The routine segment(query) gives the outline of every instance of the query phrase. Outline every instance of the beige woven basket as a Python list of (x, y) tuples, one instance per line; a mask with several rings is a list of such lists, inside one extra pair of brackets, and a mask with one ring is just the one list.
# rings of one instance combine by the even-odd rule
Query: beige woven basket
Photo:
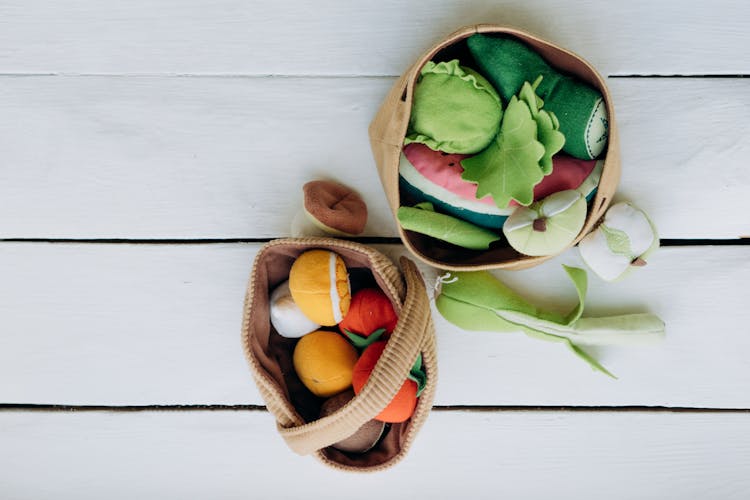
[[(276, 417), (278, 430), (292, 451), (302, 455), (312, 454), (332, 468), (353, 471), (377, 471), (393, 465), (406, 454), (417, 432), (424, 422), (432, 405), (437, 378), (435, 337), (427, 294), (420, 273), (413, 262), (405, 258), (400, 259), (404, 277), (389, 259), (375, 250), (361, 244), (328, 238), (278, 239), (265, 245), (256, 256), (246, 296), (242, 329), (242, 341), (245, 353), (258, 388), (269, 410)], [(317, 408), (320, 402), (302, 387), (292, 368), (291, 355), (295, 339), (286, 339), (277, 334), (269, 322), (269, 291), (287, 278), (293, 261), (303, 252), (314, 248), (331, 250), (340, 255), (348, 267), (369, 268), (379, 286), (392, 301), (398, 316), (398, 322), (381, 356), (362, 391), (344, 407), (329, 416), (317, 420)], [(329, 446), (348, 437), (388, 405), (402, 385), (419, 353), (423, 356), (423, 366), (427, 375), (427, 384), (419, 399), (414, 415), (405, 423), (391, 424), (388, 432), (375, 448), (363, 454), (355, 455), (343, 453)]]
[[(415, 84), (423, 66), (442, 50), (462, 41), (475, 33), (493, 33), (514, 36), (535, 49), (553, 66), (561, 71), (575, 76), (602, 92), (609, 117), (609, 130), (608, 145), (598, 190), (591, 204), (586, 221), (580, 233), (570, 246), (574, 245), (595, 227), (608, 207), (619, 181), (620, 171), (619, 145), (611, 96), (603, 79), (591, 65), (578, 56), (552, 43), (517, 29), (496, 25), (483, 24), (461, 28), (431, 48), (410, 67), (393, 86), (369, 127), (371, 147), (388, 202), (394, 216), (400, 205), (398, 173), (399, 159), (410, 117)], [(420, 260), (438, 268), (463, 271), (499, 268), (516, 270), (534, 266), (553, 256), (531, 257), (522, 255), (509, 247), (494, 248), (481, 252), (435, 245), (433, 240), (428, 237), (402, 229), (397, 221), (400, 236), (407, 249)]]

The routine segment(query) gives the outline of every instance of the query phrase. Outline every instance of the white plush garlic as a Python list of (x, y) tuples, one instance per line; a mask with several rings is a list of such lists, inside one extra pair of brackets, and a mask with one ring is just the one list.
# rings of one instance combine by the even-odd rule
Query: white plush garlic
[(622, 277), (633, 267), (638, 267), (646, 264), (646, 259), (659, 245), (659, 239), (656, 229), (644, 212), (627, 202), (622, 202), (610, 207), (598, 228), (583, 238), (579, 244), (579, 251), (585, 263), (598, 275), (605, 281), (613, 281)]
[(270, 321), (276, 331), (282, 336), (290, 338), (298, 338), (318, 329), (321, 326), (312, 321), (301, 311), (292, 298), (289, 287), (289, 282), (285, 281), (276, 287), (272, 293), (270, 299)]

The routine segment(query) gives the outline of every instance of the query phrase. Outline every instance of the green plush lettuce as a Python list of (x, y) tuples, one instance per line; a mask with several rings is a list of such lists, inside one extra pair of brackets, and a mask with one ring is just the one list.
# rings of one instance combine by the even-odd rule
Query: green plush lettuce
[(414, 91), (414, 99), (405, 144), (416, 142), (425, 144), (432, 149), (452, 153), (471, 154), (479, 152), (488, 146), (498, 132), (503, 112), (501, 99), (490, 83), (476, 71), (460, 66), (458, 60), (435, 63), (430, 61), (424, 66)]
[(499, 134), (486, 150), (475, 156), (462, 160), (461, 164), (464, 169), (461, 179), (478, 184), (476, 198), (480, 199), (489, 194), (499, 208), (506, 208), (513, 198), (522, 205), (528, 205), (533, 202), (533, 188), (545, 177), (539, 163), (545, 153), (544, 145), (537, 140), (537, 126), (527, 104), (513, 95), (505, 111)]
[(594, 369), (614, 378), (614, 376), (594, 358), (583, 350), (580, 346), (627, 345), (650, 343), (664, 336), (665, 327), (661, 319), (651, 314), (634, 314), (594, 318), (583, 318), (584, 301), (587, 289), (587, 276), (585, 271), (578, 268), (563, 266), (575, 287), (579, 301), (575, 308), (565, 315), (540, 309), (525, 300), (485, 270), (481, 272), (460, 272), (452, 274), (454, 279), (444, 281), (435, 302), (437, 309), (446, 320), (465, 330), (509, 332), (521, 331), (533, 338), (549, 341), (564, 343), (570, 350)]
[(553, 112), (541, 109), (544, 104), (543, 100), (536, 94), (536, 90), (541, 82), (543, 77), (540, 75), (532, 86), (529, 82), (524, 82), (519, 94), (519, 99), (526, 103), (537, 126), (537, 139), (542, 143), (545, 148), (545, 153), (539, 163), (544, 174), (547, 175), (552, 172), (552, 156), (560, 151), (563, 147), (565, 143), (565, 137), (559, 130), (560, 124), (556, 116)]
[(533, 189), (544, 177), (552, 172), (552, 156), (560, 151), (565, 143), (565, 137), (559, 130), (560, 124), (556, 116), (552, 113), (542, 109), (544, 102), (534, 91), (541, 81), (541, 75), (533, 85), (528, 82), (524, 83), (517, 96), (512, 97), (505, 111), (498, 135), (488, 148), (475, 156), (462, 160), (461, 164), (464, 169), (463, 179), (477, 184), (477, 198), (490, 194), (498, 208), (506, 208), (512, 199), (523, 205), (528, 205), (534, 201)]

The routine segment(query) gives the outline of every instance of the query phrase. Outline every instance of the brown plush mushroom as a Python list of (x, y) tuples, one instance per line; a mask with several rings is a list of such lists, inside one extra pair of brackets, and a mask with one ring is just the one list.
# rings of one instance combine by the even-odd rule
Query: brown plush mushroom
[[(370, 420), (357, 430), (354, 434), (347, 438), (332, 445), (335, 449), (351, 453), (364, 453), (373, 448), (378, 442), (382, 436), (385, 430), (385, 423), (375, 420)], [(325, 401), (322, 406), (320, 412), (321, 418), (331, 415), (349, 402), (354, 396), (354, 392), (350, 389), (335, 396)]]
[(330, 181), (310, 181), (303, 186), (305, 212), (314, 224), (327, 233), (335, 235), (348, 236), (361, 234), (365, 227), (367, 219), (367, 207), (361, 197), (349, 187)]

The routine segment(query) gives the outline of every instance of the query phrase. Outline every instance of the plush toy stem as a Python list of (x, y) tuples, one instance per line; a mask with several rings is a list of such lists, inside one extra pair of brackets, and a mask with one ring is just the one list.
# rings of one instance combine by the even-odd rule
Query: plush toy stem
[(533, 230), (539, 232), (545, 232), (546, 230), (546, 218), (542, 217), (538, 218), (533, 221)]
[(630, 265), (636, 267), (642, 267), (647, 265), (647, 262), (643, 259), (641, 257), (637, 257), (632, 261)]

